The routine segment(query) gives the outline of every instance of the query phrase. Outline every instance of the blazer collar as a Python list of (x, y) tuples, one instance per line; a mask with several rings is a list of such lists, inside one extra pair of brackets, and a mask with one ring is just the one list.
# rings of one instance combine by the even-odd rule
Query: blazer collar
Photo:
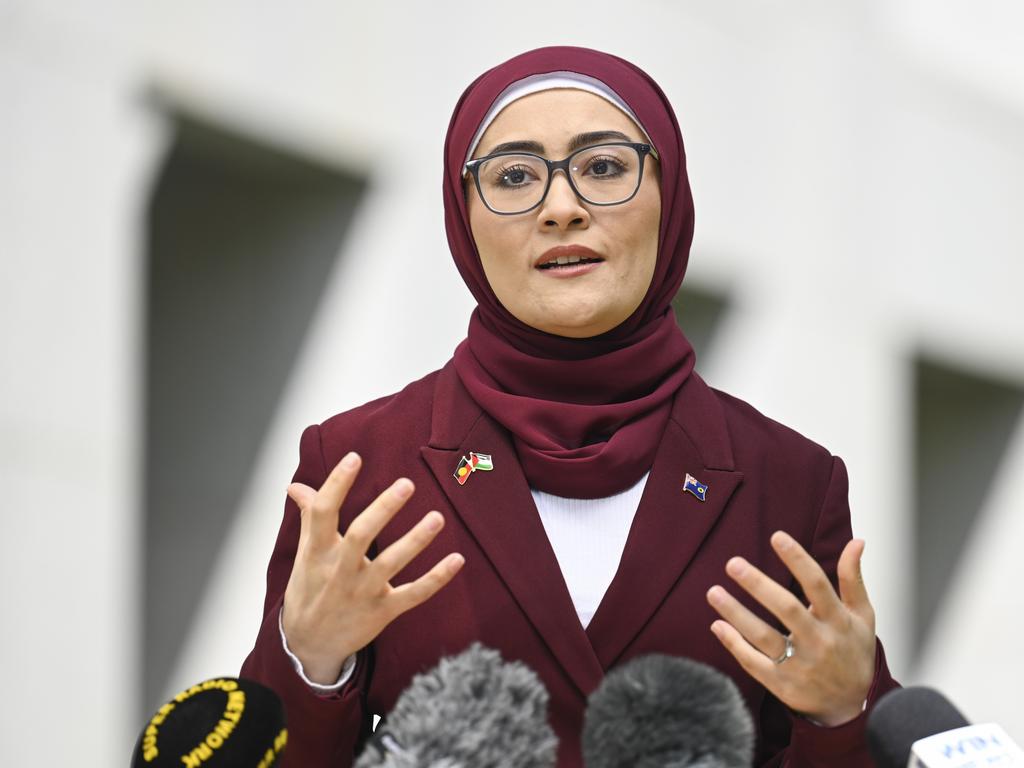
[[(483, 413), (462, 385), (451, 363), (440, 371), (435, 390), (432, 431), (428, 445), (421, 448), (422, 455), (454, 508), (543, 640), (584, 697), (598, 685), (604, 672), (580, 623), (557, 562), (507, 431)], [(463, 486), (453, 477), (460, 459), (471, 451), (491, 455), (493, 470), (474, 473)]]
[[(694, 372), (675, 396), (671, 413), (629, 533), (620, 566), (586, 632), (581, 625), (507, 431), (482, 411), (467, 393), (450, 361), (439, 373), (435, 386), (430, 439), (420, 451), (454, 508), (547, 646), (583, 695), (588, 695), (653, 615), (698, 550), (742, 478), (734, 469), (731, 442), (718, 398)], [(453, 476), (460, 459), (471, 451), (492, 455), (493, 471), (477, 472), (462, 486)], [(686, 474), (690, 474), (709, 487), (704, 503), (682, 490)]]
[[(587, 634), (604, 669), (610, 669), (657, 611), (676, 583), (680, 580), (742, 481), (742, 474), (735, 470), (731, 441), (719, 399), (696, 373), (692, 373), (677, 393), (648, 479), (630, 529), (618, 570), (587, 629)], [(703, 501), (683, 488), (688, 474), (707, 487)]]

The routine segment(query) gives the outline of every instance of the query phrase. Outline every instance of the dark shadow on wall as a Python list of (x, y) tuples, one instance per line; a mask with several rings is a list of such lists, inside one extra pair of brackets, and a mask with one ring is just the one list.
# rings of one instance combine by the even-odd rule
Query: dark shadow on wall
[(933, 621), (950, 584), (957, 578), (959, 558), (979, 520), (1013, 433), (1020, 426), (1024, 403), (1024, 386), (920, 356), (915, 361), (915, 510), (914, 533), (915, 553), (914, 646), (915, 656), (922, 650)]
[(678, 323), (695, 350), (699, 370), (706, 369), (708, 362), (712, 357), (716, 332), (730, 308), (730, 303), (727, 295), (702, 288), (684, 285), (673, 300), (672, 304)]
[[(231, 523), (265, 433), (365, 188), (365, 180), (189, 117), (177, 115), (174, 143), (158, 176), (148, 210), (146, 369), (146, 446), (142, 702), (145, 713), (155, 709)], [(269, 550), (252, 556), (268, 559)]]

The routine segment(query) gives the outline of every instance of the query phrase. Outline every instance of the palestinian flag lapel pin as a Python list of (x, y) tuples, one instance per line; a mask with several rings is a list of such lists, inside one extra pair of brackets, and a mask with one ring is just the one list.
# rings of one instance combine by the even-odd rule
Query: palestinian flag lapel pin
[(491, 455), (479, 453), (470, 452), (468, 460), (465, 456), (462, 456), (456, 469), (453, 475), (460, 485), (465, 485), (470, 475), (476, 471), (489, 471), (493, 470), (493, 464)]

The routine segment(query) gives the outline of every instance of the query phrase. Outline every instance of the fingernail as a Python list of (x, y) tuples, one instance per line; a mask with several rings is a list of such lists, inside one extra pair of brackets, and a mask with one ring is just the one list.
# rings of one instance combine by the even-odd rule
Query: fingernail
[(408, 478), (401, 478), (394, 484), (393, 489), (394, 492), (397, 497), (404, 500), (410, 497), (413, 492), (413, 484)]
[(348, 452), (342, 460), (342, 466), (346, 469), (353, 469), (359, 464), (359, 456), (354, 452)]
[(746, 563), (740, 558), (734, 558), (729, 560), (726, 566), (726, 569), (729, 574), (733, 576), (741, 576), (746, 572), (747, 568)]
[(455, 553), (450, 559), (448, 567), (450, 571), (456, 571), (462, 567), (465, 562), (464, 558), (461, 554)]
[(709, 589), (707, 595), (709, 601), (714, 605), (721, 605), (724, 600), (723, 599), (722, 588), (716, 585)]
[(433, 512), (427, 515), (426, 524), (427, 531), (432, 533), (440, 530), (443, 524), (443, 518), (439, 513)]
[(715, 637), (721, 637), (721, 630), (717, 621), (711, 624), (710, 628), (711, 632), (717, 636)]
[(777, 531), (773, 537), (775, 546), (782, 551), (790, 548), (792, 543), (791, 537), (783, 531)]

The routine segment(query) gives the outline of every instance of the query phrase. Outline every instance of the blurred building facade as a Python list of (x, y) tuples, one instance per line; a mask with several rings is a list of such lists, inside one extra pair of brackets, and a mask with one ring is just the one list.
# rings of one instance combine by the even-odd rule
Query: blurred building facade
[[(1024, 721), (1013, 695), (1024, 665), (1013, 651), (1024, 628), (1019, 541), (1024, 540), (1024, 83), (1024, 57), (1013, 45), (1024, 11), (1009, 2), (748, 1), (551, 4), (526, 0), (514, 8), (457, 2), (354, 7), (321, 1), (258, 8), (232, 1), (133, 4), (111, 0), (84, 6), (10, 0), (0, 3), (0, 329), (0, 471), (4, 492), (0, 562), (8, 593), (0, 675), (19, 706), (2, 705), (0, 752), (7, 762), (35, 763), (43, 743), (51, 764), (112, 765), (126, 758), (147, 713), (173, 691), (205, 677), (236, 673), (259, 628), (266, 567), (303, 426), (392, 391), (442, 365), (464, 335), (472, 303), (447, 253), (440, 197), (442, 143), (451, 111), (463, 88), (484, 69), (520, 51), (547, 44), (585, 45), (633, 59), (660, 83), (675, 107), (686, 142), (698, 222), (688, 276), (676, 308), (696, 346), (704, 378), (826, 446), (849, 463), (855, 534), (867, 538), (866, 577), (892, 668), (899, 680), (938, 686), (975, 721), (995, 720), (1024, 741)], [(59, 740), (46, 713), (58, 699), (65, 708)]]

